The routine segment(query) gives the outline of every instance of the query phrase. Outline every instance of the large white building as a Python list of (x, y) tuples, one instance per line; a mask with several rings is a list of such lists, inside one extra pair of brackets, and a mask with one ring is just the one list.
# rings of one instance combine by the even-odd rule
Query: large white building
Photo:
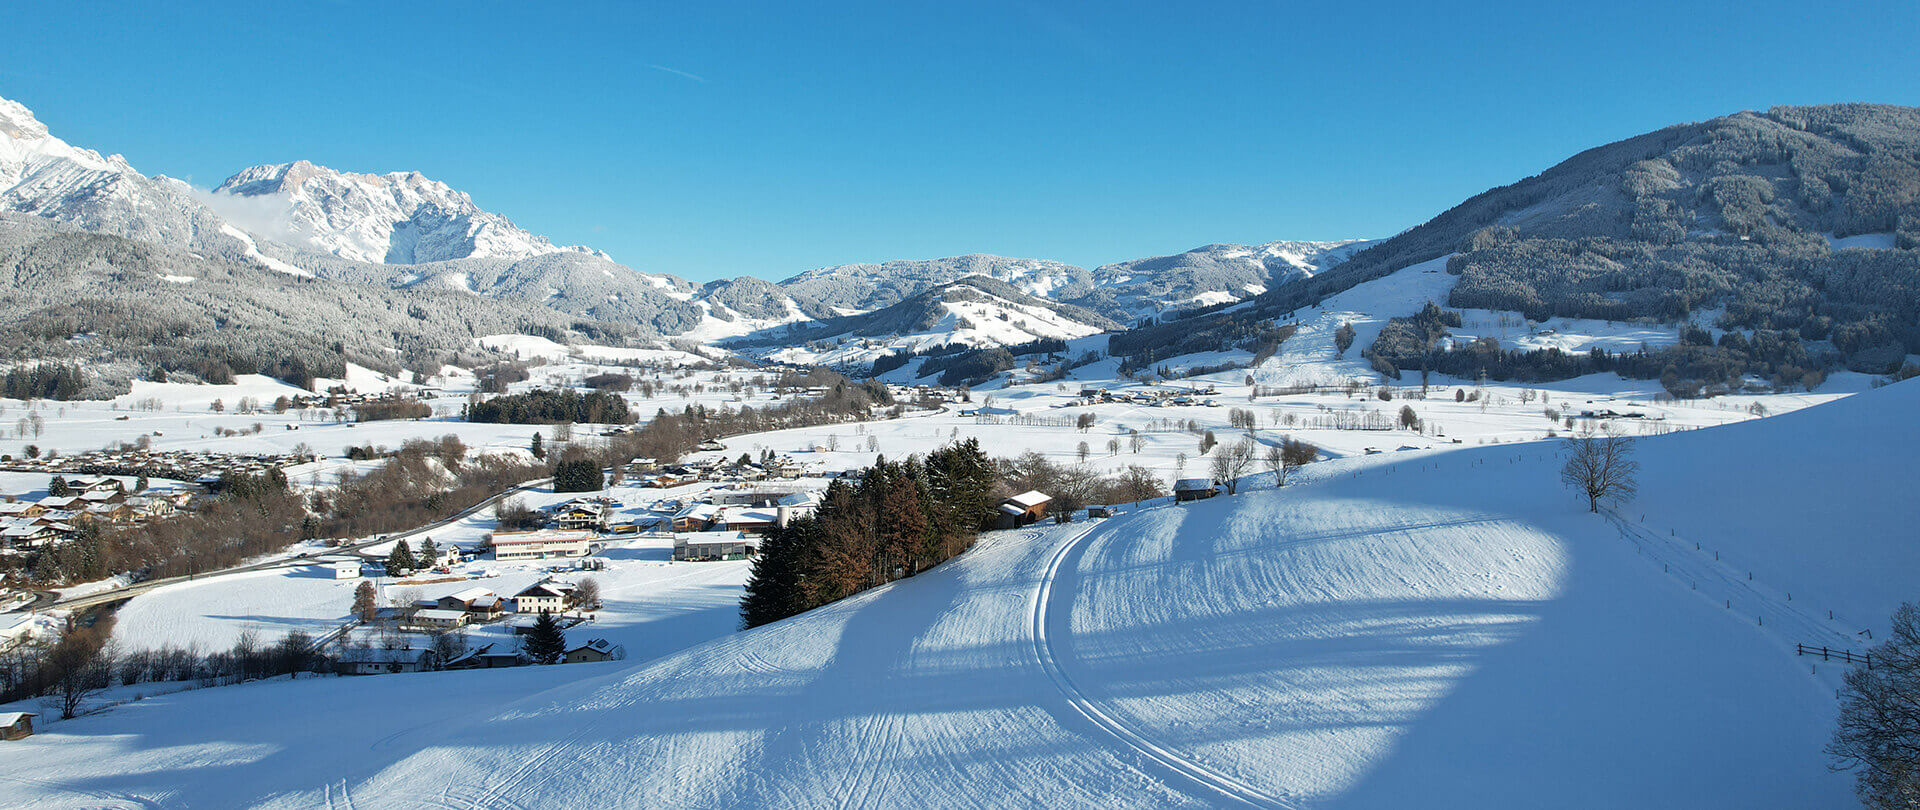
[(595, 533), (590, 531), (562, 530), (539, 530), (523, 532), (497, 532), (491, 537), (497, 561), (582, 557), (588, 555), (596, 538)]

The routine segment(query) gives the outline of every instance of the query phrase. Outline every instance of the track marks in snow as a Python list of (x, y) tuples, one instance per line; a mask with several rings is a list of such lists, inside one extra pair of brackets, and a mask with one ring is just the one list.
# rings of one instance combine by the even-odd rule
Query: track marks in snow
[[(1049, 624), (1054, 622), (1053, 587), (1068, 559), (1075, 557), (1080, 544), (1104, 527), (1091, 526), (1061, 543), (1050, 559), (1034, 596), (1031, 612), (1034, 652), (1040, 666), (1077, 715), (1120, 744), (1144, 757), (1150, 768), (1188, 786), (1202, 796), (1224, 800), (1236, 806), (1263, 808), (1294, 808), (1294, 804), (1267, 794), (1232, 777), (1214, 770), (1178, 751), (1150, 739), (1113, 714), (1103, 709), (1081, 691), (1057, 660)], [(1057, 621), (1063, 629), (1068, 625), (1066, 615), (1061, 615)]]

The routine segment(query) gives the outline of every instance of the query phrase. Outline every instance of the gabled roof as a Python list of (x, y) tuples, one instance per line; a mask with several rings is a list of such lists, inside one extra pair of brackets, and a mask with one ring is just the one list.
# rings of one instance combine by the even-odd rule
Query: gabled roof
[(463, 602), (470, 603), (494, 596), (488, 589), (481, 587), (476, 587), (467, 589), (451, 595), (448, 598)]
[(1176, 491), (1212, 489), (1214, 485), (1211, 479), (1201, 478), (1188, 478), (1186, 479), (1181, 479), (1176, 483), (1174, 488)]
[(1006, 499), (1009, 503), (1016, 504), (1024, 508), (1029, 508), (1052, 501), (1051, 497), (1037, 490), (1030, 490)]
[(0, 726), (11, 726), (18, 722), (20, 719), (38, 716), (36, 713), (26, 712), (0, 712)]
[(570, 588), (563, 590), (552, 583), (542, 581), (529, 586), (516, 594), (515, 598), (530, 597), (550, 597), (557, 598), (564, 597)]

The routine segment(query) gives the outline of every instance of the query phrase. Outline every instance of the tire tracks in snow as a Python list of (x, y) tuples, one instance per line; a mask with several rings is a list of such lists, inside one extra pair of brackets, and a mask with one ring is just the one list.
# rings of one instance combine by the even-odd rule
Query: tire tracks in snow
[(1103, 709), (1077, 686), (1057, 659), (1054, 639), (1048, 628), (1054, 609), (1053, 589), (1065, 564), (1086, 540), (1110, 524), (1092, 525), (1062, 542), (1049, 559), (1032, 602), (1031, 617), (1034, 652), (1040, 667), (1077, 715), (1122, 746), (1140, 755), (1153, 771), (1200, 797), (1221, 800), (1234, 806), (1296, 810), (1297, 804), (1268, 794), (1229, 775), (1220, 772), (1165, 744), (1157, 742), (1113, 713)]

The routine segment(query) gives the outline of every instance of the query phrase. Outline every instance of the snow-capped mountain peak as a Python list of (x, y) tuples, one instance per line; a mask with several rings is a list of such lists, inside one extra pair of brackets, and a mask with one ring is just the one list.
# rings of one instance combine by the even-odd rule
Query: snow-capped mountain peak
[(558, 247), (544, 237), (523, 230), (503, 216), (482, 210), (464, 193), (416, 172), (369, 174), (337, 171), (302, 159), (290, 163), (256, 166), (235, 174), (215, 190), (215, 196), (269, 203), (268, 211), (279, 219), (264, 226), (269, 229), (283, 229), (285, 239), (353, 260), (390, 264), (417, 264), (463, 258), (522, 258), (559, 252), (599, 253), (584, 247)]

